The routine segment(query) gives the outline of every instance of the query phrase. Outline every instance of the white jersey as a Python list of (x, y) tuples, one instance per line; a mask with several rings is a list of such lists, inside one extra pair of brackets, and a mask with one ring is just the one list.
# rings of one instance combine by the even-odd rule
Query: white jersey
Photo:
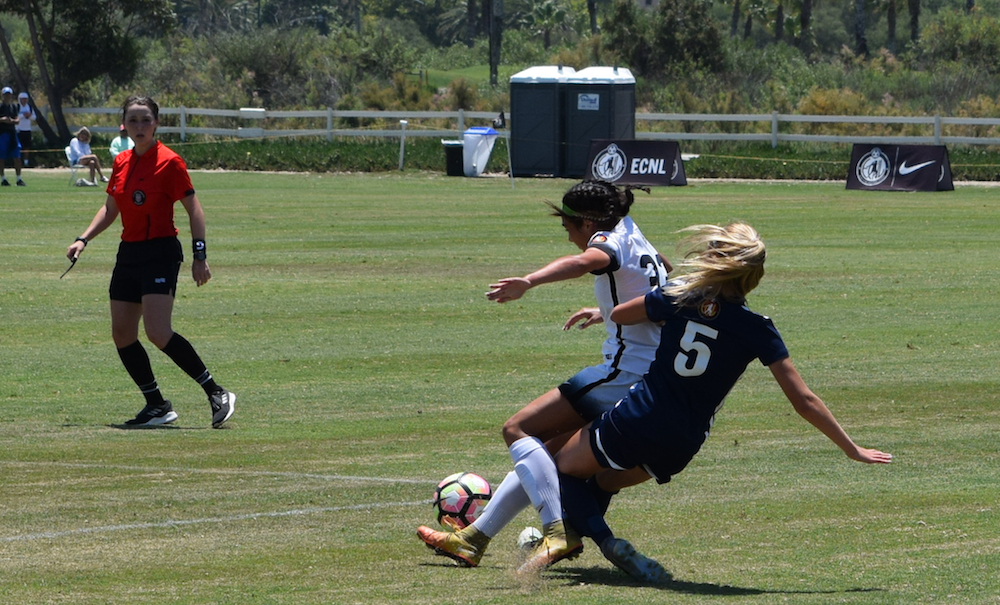
[(18, 104), (18, 112), (21, 120), (16, 125), (16, 130), (20, 132), (30, 132), (32, 129), (32, 122), (36, 120), (36, 115), (29, 105), (22, 105)]
[(663, 260), (653, 245), (648, 242), (632, 219), (626, 216), (610, 231), (597, 232), (589, 241), (588, 246), (599, 249), (608, 254), (611, 259), (611, 265), (596, 273), (595, 294), (607, 331), (608, 336), (602, 347), (605, 364), (640, 375), (645, 374), (653, 360), (660, 340), (660, 327), (650, 322), (627, 326), (618, 325), (610, 320), (611, 312), (615, 306), (646, 294), (653, 289), (663, 287), (667, 281), (667, 271)]

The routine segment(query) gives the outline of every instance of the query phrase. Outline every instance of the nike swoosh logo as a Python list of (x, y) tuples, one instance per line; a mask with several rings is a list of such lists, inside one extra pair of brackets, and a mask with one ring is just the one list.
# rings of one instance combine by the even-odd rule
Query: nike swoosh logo
[(905, 159), (904, 162), (900, 165), (899, 170), (899, 175), (907, 175), (927, 166), (932, 164), (936, 161), (929, 161), (915, 165), (911, 166), (907, 166)]

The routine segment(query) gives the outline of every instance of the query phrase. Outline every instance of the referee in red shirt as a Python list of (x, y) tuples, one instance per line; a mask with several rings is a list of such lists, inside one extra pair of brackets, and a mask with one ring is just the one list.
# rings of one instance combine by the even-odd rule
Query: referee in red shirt
[(140, 318), (150, 342), (161, 350), (205, 390), (211, 406), (213, 428), (220, 428), (233, 414), (236, 395), (217, 384), (191, 344), (172, 329), (171, 322), (175, 294), (183, 254), (173, 216), (175, 202), (180, 201), (189, 216), (193, 252), (192, 277), (199, 287), (212, 278), (206, 255), (206, 226), (204, 212), (194, 190), (184, 160), (154, 137), (158, 126), (158, 105), (153, 99), (143, 96), (130, 96), (123, 105), (123, 124), (135, 143), (133, 150), (123, 152), (115, 158), (111, 179), (107, 187), (108, 197), (87, 228), (67, 250), (67, 257), (75, 261), (91, 240), (113, 224), (120, 214), (124, 228), (110, 285), (112, 336), (122, 362), (146, 399), (146, 405), (135, 418), (124, 423), (127, 428), (152, 427), (171, 423), (178, 417), (170, 402), (163, 398), (152, 370), (147, 353), (138, 339)]

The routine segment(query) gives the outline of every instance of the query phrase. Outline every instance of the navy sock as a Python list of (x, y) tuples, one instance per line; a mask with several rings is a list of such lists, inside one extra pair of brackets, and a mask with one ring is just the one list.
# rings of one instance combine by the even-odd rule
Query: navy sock
[(153, 373), (148, 355), (141, 343), (137, 340), (130, 345), (118, 349), (118, 353), (122, 362), (130, 376), (139, 388), (145, 398), (148, 405), (154, 406), (162, 404), (164, 400), (160, 391)]
[(200, 385), (209, 396), (214, 392), (221, 389), (216, 383), (192, 345), (181, 335), (174, 333), (162, 351), (179, 367)]
[(564, 518), (580, 535), (590, 537), (599, 545), (609, 538), (613, 537), (613, 532), (604, 520), (602, 507), (586, 480), (573, 477), (560, 473), (559, 475), (564, 511)]
[(591, 490), (599, 505), (602, 516), (607, 513), (612, 497), (619, 492), (610, 492), (606, 491), (599, 486), (597, 481), (597, 477), (594, 476), (587, 480), (587, 485)]

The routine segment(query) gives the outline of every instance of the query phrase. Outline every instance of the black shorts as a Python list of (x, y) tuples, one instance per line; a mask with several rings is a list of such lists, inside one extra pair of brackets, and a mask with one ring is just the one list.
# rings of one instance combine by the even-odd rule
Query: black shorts
[(182, 247), (177, 237), (156, 239), (140, 242), (121, 242), (109, 288), (111, 300), (140, 303), (145, 294), (160, 294), (175, 295), (180, 266), (183, 261)]

